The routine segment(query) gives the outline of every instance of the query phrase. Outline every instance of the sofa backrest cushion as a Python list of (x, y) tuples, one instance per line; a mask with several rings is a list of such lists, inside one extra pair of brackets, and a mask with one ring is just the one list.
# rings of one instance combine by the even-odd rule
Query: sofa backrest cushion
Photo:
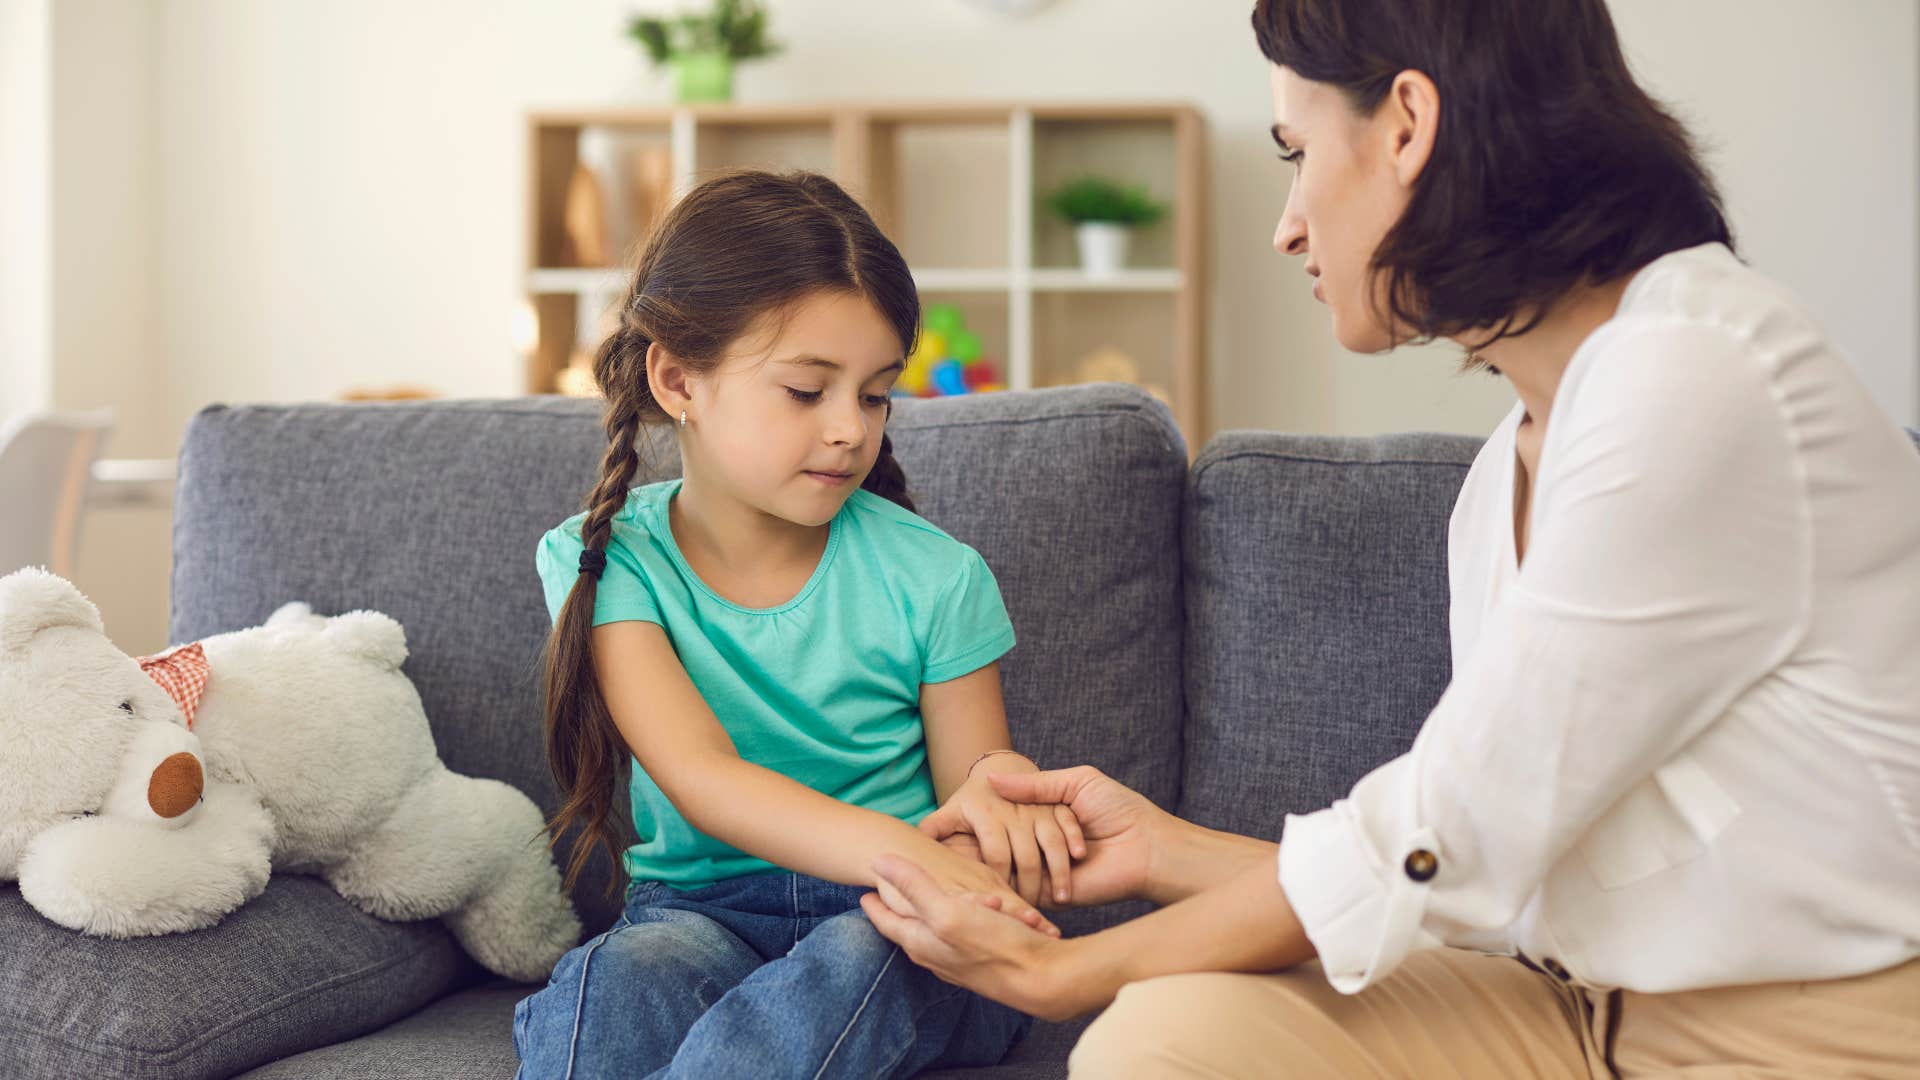
[(1229, 432), (1206, 446), (1194, 464), (1185, 513), (1186, 667), (1188, 706), (1180, 813), (1208, 826), (1277, 839), (1286, 814), (1323, 808), (1375, 765), (1404, 751), (1449, 680), (1446, 532), (1453, 502), (1481, 440), (1451, 435), (1390, 435), (1371, 439)]
[[(324, 615), (365, 607), (395, 616), (407, 630), (410, 656), (405, 669), (422, 695), (441, 755), (456, 772), (502, 779), (528, 792), (549, 814), (557, 805), (543, 750), (540, 659), (550, 625), (532, 559), (542, 533), (580, 509), (606, 445), (597, 401), (546, 397), (509, 400), (211, 407), (194, 417), (184, 443), (176, 508), (171, 641), (182, 642), (261, 622), (282, 602), (303, 599)], [(1178, 529), (1187, 473), (1185, 448), (1166, 408), (1140, 391), (1114, 385), (898, 403), (888, 429), (922, 515), (980, 551), (999, 581), (1019, 642), (1001, 664), (1015, 745), (1049, 766), (1094, 762), (1166, 804), (1176, 794), (1181, 706)], [(584, 879), (574, 898), (590, 931), (610, 923), (618, 904), (601, 896), (605, 875)], [(678, 460), (666, 438), (655, 467), (635, 484), (678, 474)]]

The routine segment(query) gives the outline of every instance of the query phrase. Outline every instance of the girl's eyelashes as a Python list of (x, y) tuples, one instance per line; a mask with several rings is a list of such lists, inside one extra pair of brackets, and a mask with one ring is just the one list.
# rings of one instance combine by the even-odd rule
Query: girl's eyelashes
[(1303, 156), (1303, 150), (1297, 148), (1292, 150), (1277, 154), (1278, 158), (1282, 161), (1297, 167)]
[[(791, 387), (785, 387), (788, 394), (797, 401), (807, 404), (817, 403), (823, 396), (824, 391), (807, 391)], [(879, 408), (885, 407), (890, 404), (890, 395), (865, 395), (863, 400), (868, 407)]]

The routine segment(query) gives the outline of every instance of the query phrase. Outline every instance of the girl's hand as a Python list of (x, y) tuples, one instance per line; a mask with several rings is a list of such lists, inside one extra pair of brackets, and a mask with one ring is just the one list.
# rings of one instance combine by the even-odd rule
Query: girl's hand
[[(1061, 937), (1059, 929), (1028, 901), (1016, 892), (987, 865), (942, 845), (927, 845), (925, 852), (915, 850), (914, 860), (947, 895), (967, 900), (1018, 919), (1030, 928), (1055, 938)], [(876, 883), (881, 901), (894, 910), (904, 914), (912, 909), (902, 895), (883, 879)]]
[(1086, 844), (1077, 818), (1066, 805), (1028, 805), (1011, 802), (1000, 795), (989, 781), (993, 774), (982, 769), (971, 776), (938, 811), (924, 819), (920, 827), (927, 834), (942, 841), (957, 833), (970, 833), (978, 847), (980, 860), (1030, 904), (1066, 905), (1072, 900), (1071, 860), (1086, 856)]
[(1032, 1015), (1057, 1022), (1097, 1008), (1111, 1000), (1120, 985), (1115, 964), (1100, 950), (1101, 936), (1057, 940), (1036, 933), (1014, 921), (939, 890), (922, 867), (891, 854), (878, 860), (874, 868), (884, 886), (900, 898), (899, 907), (869, 894), (861, 902), (876, 930), (902, 947), (910, 958), (947, 982), (962, 986)]

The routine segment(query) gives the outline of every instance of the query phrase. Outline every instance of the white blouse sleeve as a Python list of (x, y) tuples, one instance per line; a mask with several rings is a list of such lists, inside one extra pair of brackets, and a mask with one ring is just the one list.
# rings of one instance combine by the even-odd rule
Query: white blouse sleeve
[(1718, 718), (1738, 695), (1787, 658), (1805, 630), (1810, 605), (1812, 548), (1805, 482), (1784, 401), (1777, 400), (1771, 360), (1721, 328), (1678, 322), (1603, 327), (1574, 387), (1563, 382), (1548, 428), (1531, 515), (1537, 526), (1512, 590), (1493, 612), (1409, 751), (1375, 770), (1330, 809), (1286, 819), (1278, 877), (1336, 989), (1354, 994), (1392, 971), (1409, 951), (1509, 926), (1552, 868), (1600, 815)]

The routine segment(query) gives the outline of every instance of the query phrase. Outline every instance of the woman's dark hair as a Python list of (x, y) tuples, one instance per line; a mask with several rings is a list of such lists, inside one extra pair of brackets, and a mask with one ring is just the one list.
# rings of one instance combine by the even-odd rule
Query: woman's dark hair
[(1614, 280), (1669, 252), (1712, 241), (1733, 245), (1719, 195), (1683, 126), (1632, 79), (1604, 0), (1258, 0), (1251, 22), (1266, 59), (1304, 79), (1337, 87), (1360, 117), (1373, 114), (1402, 70), (1418, 70), (1434, 81), (1441, 109), (1435, 145), (1402, 216), (1375, 250), (1371, 270), (1384, 274), (1394, 340), (1406, 329), (1422, 339), (1486, 331), (1474, 348), (1532, 329), (1555, 303), (1578, 285)]
[[(913, 347), (920, 323), (920, 302), (908, 265), (865, 210), (833, 181), (819, 174), (740, 171), (715, 177), (686, 194), (655, 228), (641, 253), (615, 329), (595, 353), (591, 373), (606, 402), (604, 426), (609, 442), (595, 486), (585, 500), (581, 537), (587, 552), (604, 553), (615, 517), (642, 465), (638, 443), (642, 425), (672, 421), (652, 396), (646, 368), (647, 349), (655, 341), (697, 375), (713, 371), (739, 336), (788, 316), (798, 301), (822, 293), (848, 293), (868, 299), (898, 334), (903, 355)], [(545, 734), (549, 763), (563, 800), (548, 827), (553, 844), (570, 828), (580, 831), (564, 877), (570, 890), (596, 849), (615, 862), (609, 890), (618, 888), (624, 824), (613, 820), (615, 789), (630, 754), (598, 689), (590, 646), (598, 575), (581, 572), (557, 618), (546, 649)], [(877, 460), (861, 487), (913, 510), (903, 473), (884, 433)]]

